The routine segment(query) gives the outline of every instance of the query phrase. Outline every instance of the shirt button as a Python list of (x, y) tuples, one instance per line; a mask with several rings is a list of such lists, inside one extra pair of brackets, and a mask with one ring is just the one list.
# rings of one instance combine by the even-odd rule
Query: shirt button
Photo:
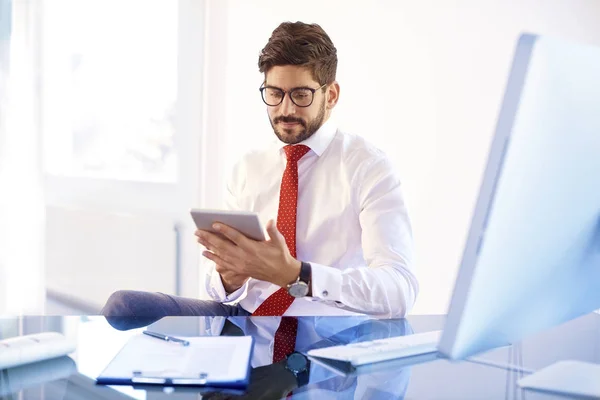
[(322, 293), (322, 295), (323, 297), (327, 297), (328, 295), (328, 291), (324, 290)]

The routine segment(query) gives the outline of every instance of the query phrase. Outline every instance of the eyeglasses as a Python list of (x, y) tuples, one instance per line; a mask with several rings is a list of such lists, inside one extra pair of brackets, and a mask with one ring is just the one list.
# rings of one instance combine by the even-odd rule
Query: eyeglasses
[(327, 85), (325, 84), (316, 89), (305, 87), (301, 87), (295, 88), (289, 91), (285, 91), (279, 88), (268, 86), (259, 87), (264, 103), (270, 106), (277, 106), (283, 102), (286, 93), (288, 93), (291, 100), (297, 107), (307, 107), (311, 105), (314, 99), (314, 93)]

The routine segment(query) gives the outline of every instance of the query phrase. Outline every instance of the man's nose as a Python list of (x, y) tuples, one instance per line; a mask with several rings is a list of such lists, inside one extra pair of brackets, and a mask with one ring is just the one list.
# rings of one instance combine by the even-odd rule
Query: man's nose
[(284, 115), (291, 115), (295, 114), (296, 107), (294, 103), (292, 102), (290, 97), (289, 94), (286, 94), (280, 106), (281, 113)]

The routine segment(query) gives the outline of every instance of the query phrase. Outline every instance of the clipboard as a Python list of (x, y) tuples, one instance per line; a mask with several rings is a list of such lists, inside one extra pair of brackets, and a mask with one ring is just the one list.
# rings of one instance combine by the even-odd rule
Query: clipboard
[(250, 363), (252, 355), (254, 340), (252, 336), (212, 336), (180, 338), (190, 343), (184, 346), (180, 343), (162, 340), (140, 333), (129, 340), (98, 377), (95, 382), (100, 385), (110, 385), (192, 387), (204, 387), (246, 390), (249, 383), (251, 367)]

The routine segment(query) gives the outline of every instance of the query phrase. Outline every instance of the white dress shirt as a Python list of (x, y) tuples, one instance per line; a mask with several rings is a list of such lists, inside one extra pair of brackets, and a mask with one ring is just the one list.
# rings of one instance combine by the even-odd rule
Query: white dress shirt
[[(380, 318), (401, 318), (411, 309), (418, 291), (418, 283), (414, 273), (412, 232), (398, 176), (386, 155), (359, 136), (339, 131), (330, 118), (313, 136), (301, 143), (312, 149), (297, 163), (299, 172), (296, 239), (297, 258), (312, 265), (312, 297), (297, 298), (283, 315), (289, 316), (312, 315), (347, 315), (366, 314)], [(228, 187), (227, 208), (257, 212), (263, 225), (277, 217), (280, 186), (287, 160), (283, 148), (286, 144), (276, 139), (272, 146), (249, 152), (235, 166)], [(207, 292), (217, 302), (238, 302), (245, 310), (252, 312), (280, 287), (271, 283), (250, 278), (241, 288), (230, 294), (226, 294), (219, 274), (210, 261), (205, 281)]]

